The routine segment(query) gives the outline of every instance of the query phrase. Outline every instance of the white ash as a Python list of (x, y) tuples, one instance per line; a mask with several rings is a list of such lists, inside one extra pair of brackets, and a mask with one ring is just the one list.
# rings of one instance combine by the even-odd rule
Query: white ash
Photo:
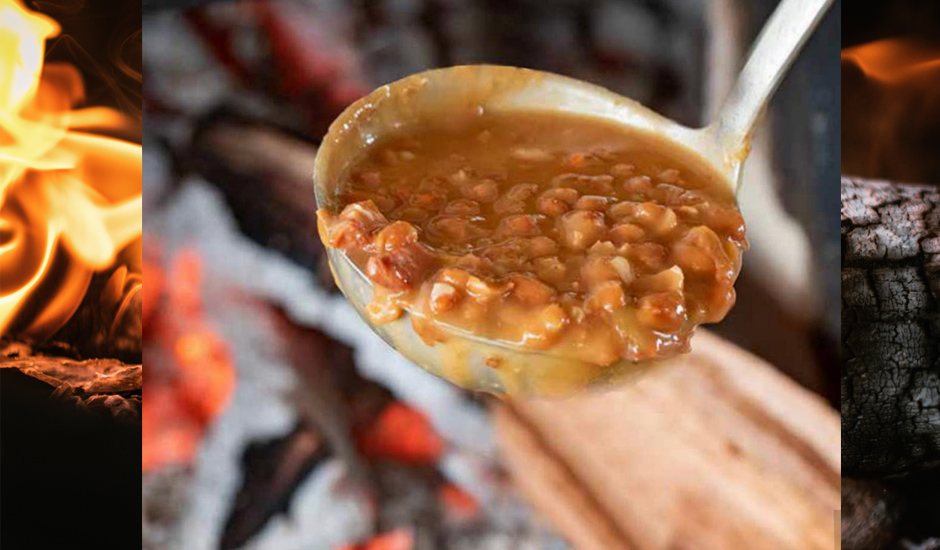
[[(282, 435), (290, 430), (296, 418), (291, 389), (297, 383), (294, 373), (282, 358), (268, 320), (256, 318), (258, 309), (238, 297), (259, 298), (282, 306), (296, 323), (318, 329), (353, 348), (357, 367), (363, 375), (388, 387), (397, 397), (422, 410), (451, 447), (440, 466), (445, 475), (479, 500), (489, 521), (488, 531), (475, 531), (462, 548), (564, 548), (564, 544), (517, 499), (500, 474), (492, 422), (487, 413), (460, 390), (418, 368), (399, 355), (370, 330), (341, 295), (331, 295), (318, 287), (313, 274), (240, 235), (219, 192), (201, 180), (191, 177), (156, 215), (148, 215), (148, 234), (157, 234), (165, 260), (184, 247), (196, 248), (204, 263), (203, 295), (210, 320), (229, 345), (239, 380), (231, 403), (213, 425), (194, 464), (186, 513), (180, 524), (177, 549), (215, 550), (240, 481), (240, 457), (249, 441)], [(320, 467), (300, 486), (291, 501), (290, 516), (275, 516), (246, 547), (255, 550), (328, 550), (360, 539), (371, 524), (373, 511), (360, 496), (342, 490), (343, 466), (335, 459)]]

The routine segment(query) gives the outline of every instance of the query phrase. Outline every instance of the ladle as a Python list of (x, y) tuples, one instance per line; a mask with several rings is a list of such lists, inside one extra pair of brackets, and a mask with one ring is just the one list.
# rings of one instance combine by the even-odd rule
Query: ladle
[[(711, 126), (693, 129), (666, 118), (629, 99), (592, 84), (545, 72), (494, 65), (459, 66), (422, 72), (381, 87), (347, 108), (330, 127), (316, 158), (314, 175), (317, 206), (335, 211), (341, 207), (334, 192), (347, 168), (372, 144), (386, 134), (398, 131), (410, 124), (436, 119), (461, 109), (481, 109), (507, 112), (557, 110), (610, 120), (630, 129), (653, 133), (694, 154), (722, 176), (735, 191), (740, 186), (742, 166), (749, 152), (751, 135), (768, 102), (794, 58), (833, 0), (783, 0), (763, 28), (733, 89)], [(525, 394), (557, 394), (643, 372), (654, 365), (624, 361), (606, 367), (554, 356), (549, 351), (535, 351), (498, 341), (488, 340), (452, 327), (440, 327), (449, 334), (446, 342), (431, 346), (424, 343), (413, 329), (408, 315), (391, 323), (370, 326), (393, 347), (421, 367), (466, 388), (494, 393)], [(329, 261), (337, 284), (360, 315), (369, 323), (365, 310), (372, 297), (372, 283), (342, 251), (328, 248)], [(484, 365), (486, 357), (499, 356), (502, 361), (499, 370)]]

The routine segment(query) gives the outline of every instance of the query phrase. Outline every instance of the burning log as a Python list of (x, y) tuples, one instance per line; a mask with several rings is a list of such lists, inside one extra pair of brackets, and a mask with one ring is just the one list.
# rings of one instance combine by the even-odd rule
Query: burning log
[(195, 134), (188, 154), (188, 167), (219, 188), (231, 208), (241, 230), (251, 239), (263, 245), (277, 250), (301, 265), (317, 271), (324, 288), (332, 288), (333, 284), (320, 240), (316, 238), (316, 206), (313, 195), (312, 176), (316, 150), (314, 145), (273, 126), (253, 121), (230, 113), (220, 112), (203, 120)]
[(274, 514), (287, 512), (291, 498), (299, 485), (329, 454), (319, 430), (311, 426), (301, 423), (285, 438), (251, 444), (244, 452), (243, 463), (245, 478), (233, 504), (233, 509), (226, 523), (220, 544), (222, 550), (240, 548), (263, 527)]
[(842, 466), (844, 475), (872, 477), (907, 472), (940, 464), (940, 381), (937, 375), (938, 300), (940, 290), (940, 192), (936, 187), (842, 178), (842, 350)]
[(836, 412), (822, 401), (753, 356), (705, 332), (694, 338), (692, 352), (633, 385), (558, 401), (538, 400), (508, 402), (497, 407), (497, 429), (509, 469), (521, 490), (577, 548), (590, 550), (640, 548), (724, 548), (830, 550), (837, 535), (834, 514), (839, 507), (839, 426)]
[(53, 389), (49, 397), (54, 401), (72, 406), (77, 410), (100, 415), (133, 425), (139, 425), (141, 416), (141, 365), (130, 365), (114, 359), (79, 360), (53, 355), (37, 350), (25, 343), (0, 339), (0, 369), (15, 369), (25, 375), (49, 385)]

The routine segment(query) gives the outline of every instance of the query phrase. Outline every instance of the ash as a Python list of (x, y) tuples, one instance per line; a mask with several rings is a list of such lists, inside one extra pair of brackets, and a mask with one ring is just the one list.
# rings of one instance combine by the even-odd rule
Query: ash
[[(409, 403), (427, 415), (449, 448), (439, 467), (446, 478), (474, 496), (481, 504), (486, 518), (471, 529), (459, 527), (452, 532), (434, 533), (434, 539), (447, 541), (446, 548), (566, 548), (562, 541), (549, 532), (499, 477), (500, 465), (492, 423), (487, 411), (463, 391), (423, 371), (396, 353), (367, 327), (341, 295), (321, 290), (313, 273), (240, 235), (222, 197), (214, 188), (197, 178), (189, 178), (155, 215), (147, 215), (147, 235), (158, 238), (164, 257), (185, 246), (197, 249), (203, 259), (205, 272), (204, 298), (210, 321), (229, 344), (238, 377), (236, 393), (205, 439), (197, 459), (183, 476), (177, 470), (167, 475), (187, 487), (182, 493), (159, 474), (150, 476), (153, 499), (172, 498), (186, 511), (150, 525), (159, 548), (216, 549), (232, 502), (242, 480), (241, 455), (250, 442), (283, 435), (299, 420), (293, 390), (299, 383), (290, 365), (280, 356), (272, 326), (251, 303), (252, 298), (280, 305), (295, 323), (320, 330), (354, 349), (356, 366), (364, 376), (390, 389), (396, 398)], [(368, 536), (376, 511), (366, 498), (346, 488), (347, 467), (340, 459), (330, 458), (301, 483), (291, 500), (288, 513), (276, 515), (245, 547), (257, 550), (330, 549)], [(415, 521), (434, 496), (416, 491), (408, 472), (386, 473), (397, 480), (387, 504), (404, 524)], [(151, 174), (159, 176), (166, 172), (155, 169)]]

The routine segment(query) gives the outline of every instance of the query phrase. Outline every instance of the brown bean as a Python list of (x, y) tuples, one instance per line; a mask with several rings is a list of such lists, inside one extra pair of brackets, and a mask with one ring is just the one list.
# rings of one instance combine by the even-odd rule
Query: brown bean
[(536, 313), (527, 327), (526, 342), (537, 347), (546, 347), (555, 341), (569, 323), (569, 319), (563, 308), (558, 303), (552, 303), (544, 307)]
[(549, 197), (540, 197), (537, 202), (537, 210), (542, 214), (553, 217), (557, 217), (563, 214), (569, 210), (569, 206), (564, 202), (558, 199)]
[(610, 241), (598, 241), (588, 249), (587, 254), (590, 257), (598, 256), (603, 257), (608, 257), (617, 254), (618, 248)]
[(649, 271), (654, 271), (664, 269), (669, 255), (669, 251), (663, 244), (648, 242), (640, 243), (630, 244), (627, 253), (631, 263), (644, 268)]
[(442, 283), (438, 282), (433, 284), (430, 292), (429, 301), (429, 305), (431, 310), (434, 314), (439, 315), (451, 310), (456, 306), (459, 300), (459, 293), (455, 287), (447, 283)]
[(635, 176), (626, 180), (623, 185), (623, 190), (633, 198), (641, 200), (644, 198), (648, 197), (652, 190), (652, 180), (647, 176)]
[(574, 206), (578, 198), (578, 191), (572, 188), (560, 187), (545, 190), (541, 193), (540, 198), (552, 198), (560, 200), (570, 207), (570, 206)]
[(590, 210), (600, 212), (604, 212), (606, 209), (608, 204), (614, 200), (613, 198), (594, 195), (586, 195), (579, 198), (576, 203), (574, 208), (577, 210)]
[(702, 209), (702, 213), (705, 224), (712, 228), (715, 232), (727, 235), (739, 241), (745, 239), (745, 226), (743, 218), (738, 210), (730, 208), (711, 206)]
[(468, 279), (466, 286), (467, 294), (478, 301), (488, 301), (502, 295), (508, 289), (508, 285), (498, 285), (484, 280), (478, 277), (471, 275)]
[(537, 276), (541, 279), (548, 282), (557, 284), (564, 280), (567, 272), (567, 266), (556, 256), (536, 258), (533, 262)]
[(374, 240), (377, 250), (381, 253), (387, 253), (402, 249), (407, 245), (414, 243), (418, 240), (418, 233), (416, 228), (410, 223), (403, 221), (396, 221), (385, 227), (376, 234)]
[(610, 280), (599, 284), (591, 290), (585, 302), (585, 306), (586, 310), (594, 312), (605, 311), (612, 312), (622, 307), (626, 304), (626, 296), (621, 284), (617, 281)]
[(608, 257), (594, 257), (586, 259), (580, 269), (581, 280), (586, 285), (588, 289), (594, 288), (603, 283), (609, 281), (620, 281), (620, 273), (611, 264)]
[(657, 331), (674, 331), (680, 329), (687, 318), (684, 300), (682, 294), (678, 292), (662, 292), (642, 296), (637, 303), (637, 320), (645, 326)]
[(524, 184), (517, 184), (513, 186), (507, 191), (505, 196), (512, 200), (523, 201), (534, 195), (538, 189), (538, 186), (534, 184), (522, 183)]
[(332, 247), (342, 249), (348, 249), (361, 246), (368, 242), (368, 235), (363, 229), (362, 224), (357, 221), (346, 219), (339, 219), (328, 225), (326, 244)]
[(440, 216), (431, 221), (428, 225), (429, 231), (433, 234), (455, 243), (465, 243), (470, 240), (474, 233), (471, 220), (465, 217), (449, 216)]
[(525, 201), (537, 191), (537, 186), (533, 184), (517, 184), (510, 189), (494, 203), (493, 210), (498, 214), (503, 214), (520, 213), (525, 211)]
[(645, 231), (638, 225), (630, 223), (621, 223), (613, 226), (610, 230), (609, 237), (615, 244), (621, 245), (625, 243), (633, 243), (638, 242), (644, 239), (646, 235)]
[(576, 202), (578, 198), (578, 194), (576, 190), (568, 188), (558, 188), (544, 191), (539, 197), (536, 203), (536, 206), (539, 212), (548, 216), (557, 217), (568, 211)]
[(511, 295), (516, 299), (527, 305), (543, 305), (548, 303), (554, 298), (555, 292), (552, 288), (536, 279), (527, 276), (519, 275), (514, 275), (510, 277), (511, 289)]
[(487, 247), (482, 253), (484, 257), (490, 261), (501, 270), (511, 270), (520, 269), (528, 259), (527, 248), (527, 243), (522, 239), (509, 239), (509, 240)]
[(584, 250), (603, 237), (606, 231), (603, 214), (591, 211), (572, 211), (563, 215), (559, 220), (559, 226), (560, 234), (563, 244), (569, 248), (576, 250)]
[(499, 199), (499, 189), (497, 183), (492, 180), (487, 179), (476, 183), (470, 183), (463, 188), (463, 192), (466, 197), (481, 202), (489, 203)]
[(418, 223), (427, 219), (431, 215), (427, 210), (417, 207), (407, 206), (398, 209), (392, 213), (392, 216), (399, 219), (413, 223)]
[(357, 181), (370, 188), (378, 187), (382, 182), (381, 172), (377, 170), (368, 170), (366, 171), (360, 171), (354, 176)]
[(670, 168), (661, 171), (658, 175), (658, 180), (668, 183), (677, 183), (680, 177), (680, 173), (678, 169)]
[(443, 213), (448, 214), (462, 216), (470, 216), (479, 214), (480, 210), (480, 204), (476, 201), (469, 199), (457, 199), (448, 203), (444, 208)]
[[(720, 239), (715, 232), (705, 226), (699, 226), (692, 229), (677, 242), (673, 246), (673, 251), (676, 263), (685, 271), (700, 276), (714, 275), (719, 268), (726, 269), (731, 267), (731, 263), (725, 254), (724, 248)], [(733, 273), (725, 275), (733, 276)]]
[(439, 271), (436, 277), (437, 280), (444, 282), (458, 289), (463, 289), (466, 285), (470, 276), (468, 272), (463, 269), (448, 267)]
[(412, 206), (430, 211), (436, 211), (441, 209), (447, 202), (447, 195), (442, 191), (437, 190), (433, 191), (424, 191), (413, 194), (409, 201)]
[(539, 235), (541, 231), (538, 224), (542, 216), (530, 214), (520, 214), (506, 217), (501, 220), (495, 232), (495, 238), (518, 237), (527, 237)]
[(342, 219), (354, 221), (358, 222), (364, 231), (370, 232), (379, 227), (387, 224), (388, 220), (380, 211), (373, 201), (368, 200), (348, 204), (342, 211), (339, 217)]
[(642, 277), (637, 279), (633, 286), (634, 290), (647, 293), (676, 292), (682, 292), (684, 285), (684, 274), (678, 266), (671, 267), (655, 274)]
[(557, 252), (558, 247), (556, 242), (549, 237), (541, 236), (537, 236), (528, 240), (528, 252), (531, 257), (536, 258), (553, 254)]
[(704, 198), (700, 193), (670, 184), (659, 184), (654, 190), (653, 195), (657, 201), (666, 206), (674, 207), (685, 206), (692, 206), (704, 202)]
[(622, 177), (632, 175), (636, 170), (635, 166), (630, 164), (618, 163), (612, 167), (610, 172), (613, 176)]
[(664, 235), (673, 230), (677, 226), (678, 222), (675, 212), (668, 208), (653, 202), (644, 202), (636, 206), (634, 214), (635, 223), (643, 227), (654, 235), (659, 236)]
[(378, 255), (370, 257), (366, 264), (366, 274), (375, 283), (393, 291), (407, 290), (421, 280), (434, 261), (433, 257), (428, 251), (418, 244), (412, 244), (393, 253)]
[(605, 195), (610, 195), (613, 190), (613, 177), (605, 174), (601, 175), (587, 175), (570, 173), (555, 176), (552, 181), (552, 187), (573, 188), (582, 194)]

